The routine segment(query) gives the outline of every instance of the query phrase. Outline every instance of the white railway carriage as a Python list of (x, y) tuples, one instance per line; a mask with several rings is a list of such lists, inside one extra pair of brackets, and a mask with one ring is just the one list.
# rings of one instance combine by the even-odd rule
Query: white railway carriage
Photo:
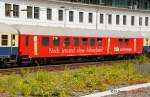
[(2, 23), (0, 23), (0, 60), (1, 58), (0, 63), (4, 64), (2, 63), (5, 62), (10, 63), (8, 62), (13, 61), (17, 59), (18, 55), (18, 39), (19, 33), (14, 28), (9, 25)]

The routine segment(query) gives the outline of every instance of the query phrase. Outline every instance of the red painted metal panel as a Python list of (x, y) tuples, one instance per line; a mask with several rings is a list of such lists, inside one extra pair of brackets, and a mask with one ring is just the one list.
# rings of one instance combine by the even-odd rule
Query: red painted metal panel
[[(128, 45), (118, 45), (118, 38), (110, 38), (110, 43), (109, 54), (108, 51), (108, 38), (102, 38), (102, 45), (100, 46), (97, 45), (97, 42), (95, 43), (96, 45), (94, 46), (90, 46), (90, 38), (88, 38), (88, 45), (86, 46), (82, 46), (82, 43), (81, 38), (83, 37), (78, 37), (79, 39), (79, 46), (74, 46), (73, 43), (73, 38), (75, 37), (70, 36), (70, 45), (66, 47), (62, 44), (64, 43), (63, 40), (65, 37), (66, 36), (61, 36), (60, 39), (60, 46), (56, 47), (53, 43), (53, 37), (55, 36), (47, 36), (45, 37), (49, 37), (50, 45), (48, 46), (42, 46), (42, 39), (43, 35), (38, 35), (37, 38), (37, 55), (35, 55), (34, 50), (35, 50), (34, 45), (34, 37), (33, 35), (29, 35), (29, 46), (27, 47), (25, 43), (26, 43), (26, 36), (28, 35), (20, 35), (19, 49), (20, 55), (21, 57), (27, 56), (31, 58), (35, 58), (50, 57), (57, 57), (74, 56), (84, 56), (99, 55), (103, 55), (124, 54), (129, 54), (142, 53), (143, 45), (143, 39), (137, 39), (136, 43), (137, 47), (137, 52), (134, 51), (134, 39), (129, 39), (129, 41)], [(122, 43), (125, 43), (125, 39), (124, 42)]]

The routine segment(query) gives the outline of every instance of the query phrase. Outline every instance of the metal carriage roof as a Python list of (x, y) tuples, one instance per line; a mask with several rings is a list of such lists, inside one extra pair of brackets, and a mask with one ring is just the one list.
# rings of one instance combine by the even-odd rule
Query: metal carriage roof
[(18, 33), (18, 31), (11, 26), (7, 24), (3, 23), (0, 23), (0, 33)]
[(118, 38), (116, 37), (121, 38), (142, 38), (143, 36), (144, 35), (140, 32), (123, 31), (109, 30), (105, 31), (107, 30), (102, 30), (86, 29), (72, 28), (56, 27), (42, 26), (24, 25), (14, 25), (12, 26), (16, 28), (16, 30), (17, 30), (22, 34), (38, 35), (45, 35), (60, 36), (75, 36), (90, 37), (112, 37), (116, 38), (114, 37)]

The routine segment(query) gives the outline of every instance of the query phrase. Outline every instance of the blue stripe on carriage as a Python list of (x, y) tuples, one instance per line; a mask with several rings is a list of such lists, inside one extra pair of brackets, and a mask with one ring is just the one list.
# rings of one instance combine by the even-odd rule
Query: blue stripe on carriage
[(144, 46), (144, 51), (147, 51), (145, 52), (150, 53), (150, 46)]
[(14, 55), (18, 55), (18, 47), (0, 47), (0, 56), (7, 56)]

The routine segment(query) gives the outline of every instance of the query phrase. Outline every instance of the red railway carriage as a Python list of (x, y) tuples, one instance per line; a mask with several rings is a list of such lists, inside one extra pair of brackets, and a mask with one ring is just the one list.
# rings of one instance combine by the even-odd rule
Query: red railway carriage
[(15, 26), (18, 30), (20, 32), (19, 43), (19, 54), (22, 58), (24, 57), (35, 58), (56, 57), (80, 56), (84, 56), (105, 55), (111, 55), (134, 54), (141, 54), (143, 49), (143, 39), (140, 33), (138, 32), (126, 32), (118, 31), (120, 32), (114, 31), (106, 31), (85, 29), (65, 28), (35, 26), (19, 25), (15, 25)]

